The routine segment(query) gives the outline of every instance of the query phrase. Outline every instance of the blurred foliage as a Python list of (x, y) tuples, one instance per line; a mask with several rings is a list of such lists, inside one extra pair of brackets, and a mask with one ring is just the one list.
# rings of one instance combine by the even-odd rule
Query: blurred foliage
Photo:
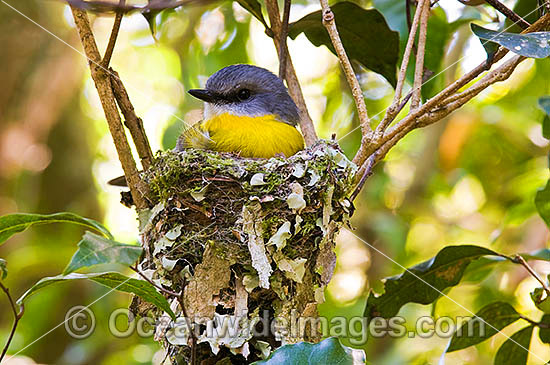
[[(442, 122), (410, 134), (394, 148), (377, 168), (355, 203), (354, 233), (343, 231), (339, 238), (337, 270), (320, 311), (329, 318), (362, 316), (368, 289), (383, 292), (382, 279), (435, 256), (446, 245), (473, 244), (503, 253), (529, 252), (548, 247), (548, 228), (538, 215), (534, 197), (548, 182), (548, 142), (541, 133), (545, 113), (536, 107), (539, 98), (550, 94), (550, 60), (529, 60), (520, 65), (510, 80), (493, 86)], [(69, 211), (104, 222), (119, 242), (135, 243), (136, 223), (133, 213), (118, 204), (119, 191), (104, 184), (120, 170), (99, 102), (83, 57), (4, 4), (0, 5), (0, 39), (3, 48), (0, 71), (0, 214), (20, 212), (46, 213)], [(201, 103), (186, 95), (185, 90), (203, 85), (208, 75), (232, 63), (254, 63), (275, 71), (278, 66), (272, 41), (264, 32), (264, 26), (237, 3), (224, 2), (178, 8), (158, 14), (147, 22), (139, 13), (125, 17), (112, 64), (124, 80), (137, 112), (143, 119), (154, 149), (172, 148), (184, 124), (199, 120)], [(153, 338), (117, 338), (108, 332), (108, 318), (113, 309), (128, 307), (129, 297), (83, 281), (80, 285), (51, 286), (30, 299), (9, 353), (27, 356), (39, 363), (72, 364), (159, 364), (163, 356)], [(334, 132), (347, 155), (352, 157), (361, 139), (353, 101), (335, 56), (324, 46), (315, 47), (301, 34), (288, 45), (320, 137), (329, 138)], [(414, 320), (422, 315), (449, 316), (469, 315), (496, 301), (509, 302), (517, 312), (539, 321), (541, 315), (529, 295), (539, 285), (524, 269), (509, 262), (486, 262), (478, 259), (479, 270), (465, 276), (460, 285), (444, 291), (452, 299), (441, 297), (431, 305), (405, 304), (398, 313), (407, 319), (407, 330), (415, 331)], [(436, 75), (424, 90), (426, 97), (485, 59), (484, 50), (465, 24), (471, 19), (493, 28), (505, 29), (507, 23), (489, 7), (466, 7), (453, 0), (440, 0), (433, 9), (428, 36), (427, 68)], [(4, 281), (17, 298), (42, 277), (58, 275), (70, 260), (83, 229), (69, 225), (37, 227), (13, 237), (1, 247), (0, 257), (6, 260), (9, 274)], [(358, 344), (359, 334), (342, 339), (343, 345), (363, 348), (377, 364), (437, 362), (450, 338), (372, 338), (365, 344)], [(68, 8), (60, 2), (6, 2), (71, 45), (80, 49)], [(381, 76), (355, 64), (372, 120), (379, 121), (392, 96), (392, 86)], [(499, 357), (507, 356), (504, 336), (498, 335), (480, 345), (445, 355), (448, 364), (490, 363), (500, 347)], [(61, 324), (68, 310), (75, 305), (90, 305), (98, 320), (95, 332), (85, 340), (72, 339)], [(407, 34), (404, 1), (366, 0), (353, 2), (366, 9), (376, 7), (382, 14), (391, 29), (398, 32), (401, 58)], [(100, 48), (104, 50), (112, 24), (112, 17), (91, 16)], [(296, 21), (320, 8), (316, 2), (303, 0), (293, 3), (290, 21)], [(541, 331), (531, 339), (531, 351), (548, 359), (548, 331)], [(12, 320), (4, 297), (0, 301), (0, 338), (7, 338)], [(537, 0), (517, 0), (514, 8), (532, 23)], [(523, 340), (532, 329), (520, 321), (506, 327), (503, 332)], [(550, 269), (543, 261), (532, 261), (534, 269), (545, 276)], [(151, 35), (149, 24), (155, 24), (155, 37)]]

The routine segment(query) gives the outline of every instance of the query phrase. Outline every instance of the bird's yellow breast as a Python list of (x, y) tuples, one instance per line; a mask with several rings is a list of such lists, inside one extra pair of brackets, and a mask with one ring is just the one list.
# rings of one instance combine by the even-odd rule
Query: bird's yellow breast
[(278, 154), (282, 154), (288, 157), (293, 155), (304, 148), (304, 141), (302, 135), (295, 127), (277, 120), (274, 115), (268, 115), (259, 117), (239, 116), (224, 113), (201, 123), (200, 128), (207, 131), (214, 144), (211, 149), (221, 152), (232, 152), (239, 153), (243, 157), (269, 158)]

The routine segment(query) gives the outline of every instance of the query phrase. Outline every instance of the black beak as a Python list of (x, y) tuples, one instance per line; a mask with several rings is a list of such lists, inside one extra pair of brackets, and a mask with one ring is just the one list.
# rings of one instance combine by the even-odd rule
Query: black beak
[(197, 98), (206, 102), (214, 102), (220, 98), (214, 93), (208, 90), (204, 89), (192, 89), (188, 91), (189, 94)]

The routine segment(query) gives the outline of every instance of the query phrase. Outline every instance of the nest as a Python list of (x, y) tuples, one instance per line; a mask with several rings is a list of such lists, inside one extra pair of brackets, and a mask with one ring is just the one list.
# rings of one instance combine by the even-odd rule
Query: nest
[[(245, 363), (263, 358), (271, 350), (283, 344), (306, 340), (315, 341), (321, 338), (315, 323), (306, 323), (293, 332), (289, 327), (266, 331), (266, 323), (260, 319), (318, 318), (317, 305), (323, 301), (323, 290), (330, 280), (335, 266), (334, 239), (340, 227), (347, 222), (352, 212), (352, 204), (348, 199), (356, 168), (333, 142), (321, 141), (289, 158), (249, 159), (207, 151), (160, 152), (153, 167), (143, 174), (151, 190), (150, 200), (154, 202), (154, 208), (140, 212), (140, 230), (145, 252), (140, 264), (141, 270), (158, 284), (177, 292), (184, 291), (185, 321), (171, 321), (167, 315), (135, 300), (133, 307), (136, 314), (153, 316), (157, 321), (156, 339), (164, 344), (173, 362), (182, 363), (189, 360), (190, 324), (198, 347), (198, 360), (210, 359), (213, 363), (227, 359), (232, 363)], [(172, 310), (181, 315), (177, 299), (172, 299)]]

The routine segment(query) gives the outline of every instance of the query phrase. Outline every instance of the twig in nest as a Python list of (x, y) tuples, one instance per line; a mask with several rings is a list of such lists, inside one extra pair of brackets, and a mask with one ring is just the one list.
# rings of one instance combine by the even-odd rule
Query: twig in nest
[(191, 359), (190, 364), (192, 365), (196, 364), (196, 338), (189, 319), (187, 315), (184, 303), (184, 293), (185, 283), (183, 283), (181, 293), (178, 293), (171, 290), (166, 289), (159, 285), (155, 283), (144, 274), (135, 266), (131, 266), (129, 268), (135, 272), (145, 280), (159, 290), (159, 291), (177, 299), (181, 309), (191, 336)]

